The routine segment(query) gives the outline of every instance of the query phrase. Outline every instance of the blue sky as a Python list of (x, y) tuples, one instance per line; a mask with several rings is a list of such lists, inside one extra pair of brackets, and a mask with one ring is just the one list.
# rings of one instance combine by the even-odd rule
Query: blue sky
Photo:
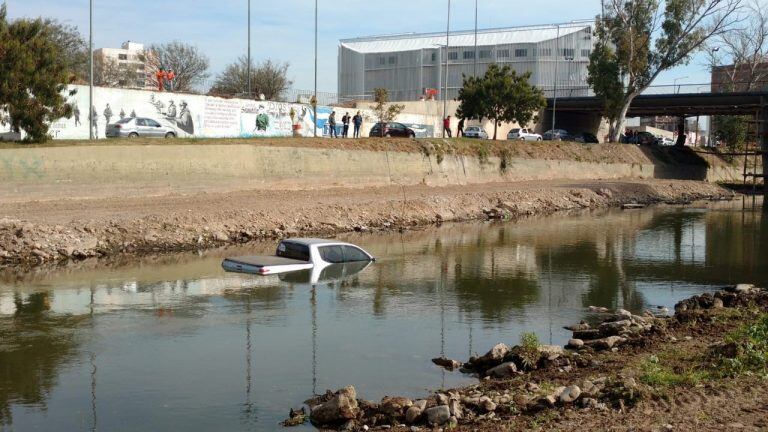
[[(210, 57), (212, 76), (222, 70), (225, 65), (246, 52), (247, 28), (247, 0), (130, 0), (94, 0), (94, 47), (118, 47), (126, 39), (147, 44), (178, 40), (196, 45)], [(318, 90), (336, 92), (337, 40), (352, 37), (394, 33), (444, 31), (446, 23), (446, 0), (390, 0), (385, 2), (356, 0), (336, 1), (319, 0), (319, 67)], [(290, 62), (289, 74), (296, 89), (312, 89), (313, 83), (314, 0), (252, 0), (252, 55), (255, 61), (268, 58)], [(536, 3), (513, 0), (479, 0), (479, 24), (480, 28), (541, 24), (593, 18), (600, 12), (600, 0), (542, 0)], [(11, 18), (44, 16), (55, 18), (78, 27), (87, 38), (88, 28), (88, 0), (6, 0)], [(709, 83), (709, 75), (699, 59), (694, 59), (689, 65), (665, 72), (655, 84), (671, 84), (675, 78), (689, 76), (677, 83)], [(452, 0), (452, 29), (471, 29), (474, 25), (474, 0)]]

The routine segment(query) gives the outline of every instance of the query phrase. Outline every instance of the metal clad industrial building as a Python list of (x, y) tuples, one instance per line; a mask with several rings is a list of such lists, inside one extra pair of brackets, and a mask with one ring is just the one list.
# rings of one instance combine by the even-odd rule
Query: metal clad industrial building
[(442, 93), (442, 83), (447, 54), (448, 73), (447, 78), (449, 100), (457, 97), (464, 75), (473, 75), (476, 66), (478, 75), (484, 74), (489, 64), (508, 65), (518, 72), (532, 72), (531, 82), (551, 96), (556, 87), (558, 96), (584, 96), (588, 94), (586, 79), (590, 53), (593, 46), (592, 21), (580, 21), (562, 24), (481, 30), (477, 34), (477, 48), (475, 52), (475, 31), (451, 32), (446, 55), (446, 33), (406, 34), (340, 40), (338, 63), (338, 94), (343, 99), (370, 99), (375, 88), (387, 88), (392, 101), (419, 100), (428, 88), (437, 89)]

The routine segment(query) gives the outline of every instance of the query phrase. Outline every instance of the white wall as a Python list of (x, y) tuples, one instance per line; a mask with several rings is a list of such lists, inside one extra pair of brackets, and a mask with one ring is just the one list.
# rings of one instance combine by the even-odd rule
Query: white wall
[[(92, 108), (95, 120), (93, 124), (94, 135), (98, 138), (105, 138), (105, 126), (118, 120), (122, 117), (134, 116), (151, 118), (176, 130), (179, 137), (213, 138), (253, 137), (264, 136), (274, 137), (292, 136), (293, 124), (299, 125), (300, 136), (312, 136), (316, 121), (318, 134), (328, 134), (326, 123), (332, 110), (336, 110), (337, 127), (341, 130), (341, 119), (346, 111), (353, 115), (358, 109), (334, 108), (319, 105), (315, 121), (311, 105), (279, 102), (232, 99), (191, 94), (99, 87), (94, 87), (94, 103)], [(65, 94), (74, 89), (75, 94), (66, 98), (76, 112), (70, 119), (62, 118), (52, 124), (49, 132), (54, 139), (88, 139), (89, 106), (89, 90), (87, 86), (70, 85)], [(403, 114), (397, 120), (412, 126), (422, 136), (434, 136), (436, 120), (427, 115)], [(371, 109), (360, 109), (365, 121), (360, 131), (366, 137), (376, 118)], [(0, 125), (0, 137), (9, 137), (9, 125)], [(257, 119), (261, 114), (267, 120), (260, 122), (262, 127), (257, 127)], [(291, 108), (295, 113), (293, 123), (290, 116)], [(352, 137), (352, 125), (348, 134)]]

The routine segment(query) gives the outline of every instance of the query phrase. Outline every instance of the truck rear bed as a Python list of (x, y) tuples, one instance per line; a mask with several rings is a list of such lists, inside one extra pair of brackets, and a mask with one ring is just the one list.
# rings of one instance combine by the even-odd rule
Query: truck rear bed
[(238, 257), (227, 258), (222, 262), (222, 266), (226, 271), (256, 274), (274, 274), (293, 271), (309, 269), (313, 267), (312, 262), (292, 259), (275, 256), (242, 256)]

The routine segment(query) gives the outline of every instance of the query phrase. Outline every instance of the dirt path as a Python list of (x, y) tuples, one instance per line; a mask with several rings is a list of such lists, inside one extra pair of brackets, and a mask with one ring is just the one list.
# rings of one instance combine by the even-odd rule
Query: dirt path
[(551, 213), (555, 211), (614, 206), (626, 203), (684, 202), (699, 199), (727, 197), (733, 195), (717, 185), (690, 181), (602, 181), (576, 182), (563, 180), (440, 187), (417, 186), (372, 188), (349, 188), (314, 191), (248, 191), (155, 197), (88, 200), (61, 200), (0, 204), (0, 258), (7, 264), (36, 264), (41, 262), (101, 256), (201, 249), (233, 243), (305, 234), (324, 235), (354, 230), (399, 229), (444, 221), (457, 221), (487, 218), (512, 218), (523, 215)]

